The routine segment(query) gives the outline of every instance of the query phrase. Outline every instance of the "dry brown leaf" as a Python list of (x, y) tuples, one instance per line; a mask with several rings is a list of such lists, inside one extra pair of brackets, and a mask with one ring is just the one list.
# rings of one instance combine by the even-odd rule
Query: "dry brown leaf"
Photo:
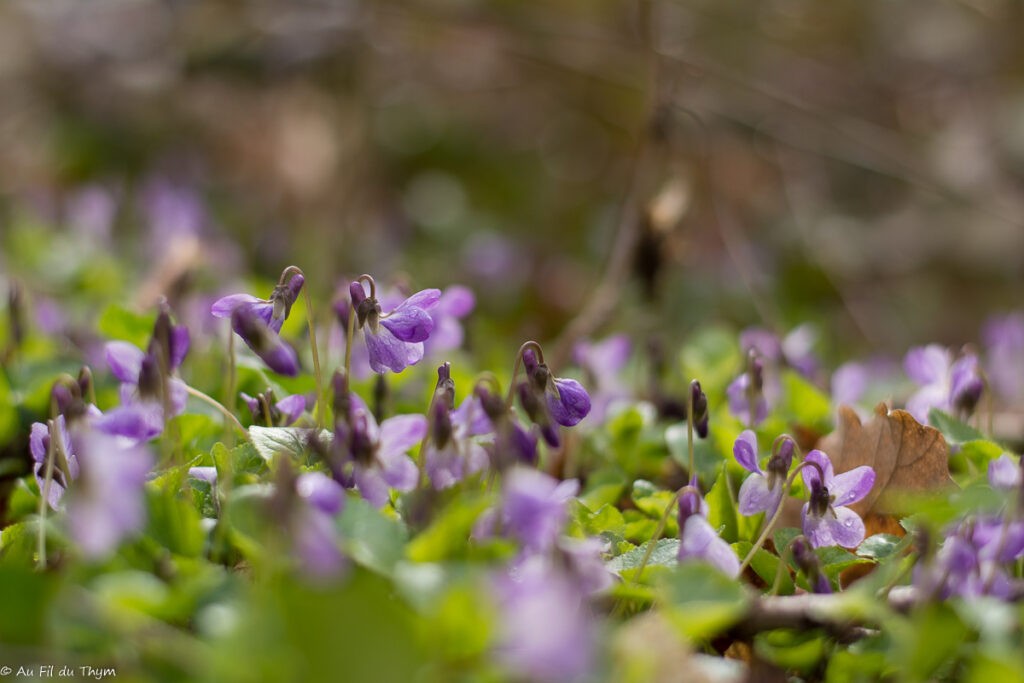
[(900, 503), (899, 495), (914, 492), (931, 492), (955, 486), (948, 469), (948, 448), (944, 438), (938, 430), (921, 424), (904, 410), (889, 411), (884, 403), (879, 403), (869, 421), (862, 423), (855, 411), (848, 406), (840, 406), (838, 428), (819, 442), (818, 448), (829, 455), (836, 473), (845, 472), (862, 465), (872, 466), (876, 475), (875, 483), (870, 493), (863, 499), (850, 507), (863, 517), (897, 515), (905, 510)]

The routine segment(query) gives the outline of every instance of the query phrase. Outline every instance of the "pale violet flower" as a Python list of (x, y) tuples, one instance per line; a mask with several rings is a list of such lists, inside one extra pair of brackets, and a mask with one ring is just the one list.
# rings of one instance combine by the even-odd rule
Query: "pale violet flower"
[(801, 472), (804, 482), (810, 493), (809, 502), (804, 504), (802, 511), (802, 522), (803, 532), (814, 548), (837, 545), (848, 548), (855, 548), (863, 541), (865, 534), (864, 522), (859, 515), (847, 506), (863, 499), (874, 485), (875, 473), (870, 466), (859, 466), (849, 471), (836, 475), (829, 457), (821, 450), (811, 450), (805, 458), (803, 463), (812, 463), (818, 466), (804, 466)]
[(679, 562), (694, 561), (704, 561), (731, 577), (735, 577), (739, 574), (740, 562), (732, 548), (713, 529), (707, 519), (708, 507), (697, 487), (695, 477), (689, 485), (682, 490), (678, 498), (678, 518), (680, 533), (680, 542), (678, 557)]

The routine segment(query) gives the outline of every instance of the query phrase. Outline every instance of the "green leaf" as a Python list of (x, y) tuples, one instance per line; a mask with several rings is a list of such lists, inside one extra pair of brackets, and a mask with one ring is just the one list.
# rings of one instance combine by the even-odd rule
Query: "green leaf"
[(666, 616), (685, 637), (695, 639), (708, 639), (738, 622), (746, 612), (748, 596), (741, 584), (713, 567), (702, 562), (688, 562), (663, 575), (658, 587), (658, 593), (665, 608)]
[(105, 308), (98, 321), (98, 328), (101, 334), (109, 339), (127, 341), (143, 349), (147, 346), (152, 333), (156, 314), (152, 312), (142, 313), (134, 312), (116, 303), (112, 303)]
[(999, 458), (1006, 450), (1000, 445), (991, 441), (985, 440), (974, 440), (963, 443), (957, 455), (951, 456), (951, 460), (955, 457), (963, 458), (971, 463), (976, 470), (982, 473), (987, 473), (987, 469), (990, 462)]
[(493, 504), (493, 498), (489, 496), (466, 496), (452, 501), (437, 517), (430, 526), (411, 541), (405, 550), (406, 556), (413, 561), (422, 562), (434, 562), (463, 556), (468, 552), (469, 539), (474, 525), (481, 514)]
[[(680, 543), (679, 539), (673, 538), (663, 538), (657, 541), (645, 566), (675, 566), (678, 562), (677, 558)], [(610, 571), (622, 575), (629, 570), (635, 570), (639, 568), (650, 542), (648, 542), (635, 549), (614, 558), (607, 562), (605, 566)]]
[(97, 597), (109, 606), (119, 610), (135, 611), (161, 619), (166, 619), (171, 611), (170, 600), (171, 594), (167, 584), (148, 572), (138, 571), (125, 571), (113, 573), (106, 573), (96, 578), (92, 587)]
[(984, 434), (945, 412), (933, 407), (929, 412), (928, 418), (930, 424), (941, 432), (948, 442), (953, 444), (986, 439)]
[(837, 649), (829, 659), (825, 679), (827, 683), (873, 683), (881, 679), (887, 665), (885, 654), (881, 652), (871, 651), (857, 651)]
[(23, 645), (44, 645), (49, 623), (52, 619), (51, 604), (58, 588), (58, 578), (53, 574), (36, 572), (26, 567), (3, 565), (0, 568), (0, 605), (4, 605), (0, 612), (0, 642), (6, 646)]
[(757, 635), (755, 639), (755, 652), (762, 658), (783, 669), (792, 670), (805, 674), (811, 673), (826, 655), (828, 650), (827, 638), (818, 631), (805, 631), (786, 629), (780, 629)]
[(943, 677), (936, 675), (956, 661), (968, 635), (968, 629), (957, 616), (951, 605), (943, 603), (928, 603), (915, 610), (908, 619), (889, 622), (892, 646), (889, 660), (909, 680), (925, 681)]
[(833, 421), (833, 409), (830, 397), (823, 392), (799, 374), (791, 370), (787, 370), (782, 373), (783, 397), (781, 409), (782, 413), (795, 423), (812, 428), (823, 433), (830, 431)]
[(602, 484), (591, 489), (579, 496), (579, 500), (585, 504), (588, 509), (595, 510), (606, 504), (613, 505), (618, 502), (625, 489), (625, 485), (621, 483), (614, 484)]
[[(773, 586), (778, 575), (780, 581), (778, 595), (792, 595), (795, 589), (792, 578), (788, 570), (782, 571), (779, 577), (779, 570), (781, 559), (763, 548), (759, 548), (749, 565), (769, 589)], [(745, 558), (754, 544), (747, 541), (731, 544), (739, 558)]]
[(385, 516), (371, 504), (361, 498), (350, 497), (346, 502), (344, 510), (337, 522), (347, 552), (357, 562), (381, 574), (390, 575), (399, 561), (403, 558), (407, 536), (406, 528), (396, 520)]
[(871, 561), (857, 556), (844, 549), (837, 546), (830, 547), (818, 548), (815, 551), (822, 564), (823, 571), (834, 582), (842, 571), (850, 567), (862, 564), (866, 564)]
[(19, 427), (18, 415), (15, 401), (4, 373), (0, 373), (0, 445), (9, 443), (15, 435)]
[(492, 642), (494, 627), (497, 620), (493, 606), (486, 600), (481, 600), (480, 595), (468, 586), (458, 585), (445, 593), (430, 615), (429, 626), (426, 635), (431, 646), (430, 651), (440, 656), (443, 660), (456, 663), (470, 661), (474, 658), (485, 656)]
[(902, 538), (894, 535), (881, 533), (872, 536), (865, 539), (857, 549), (857, 555), (863, 557), (875, 560), (882, 560), (891, 556), (897, 553), (907, 546), (910, 541), (906, 537)]
[[(276, 454), (282, 453), (290, 457), (298, 457), (307, 452), (309, 440), (316, 430), (308, 428), (282, 427), (263, 427), (254, 425), (249, 428), (249, 433), (252, 443), (256, 450), (266, 461), (270, 462)], [(328, 430), (321, 430), (320, 438), (323, 443), (330, 443), (333, 439), (333, 434)]]
[(147, 529), (152, 539), (175, 554), (190, 557), (197, 557), (202, 553), (205, 536), (201, 526), (201, 517), (192, 501), (179, 494), (181, 479), (177, 479), (175, 487), (161, 487), (156, 481), (149, 484), (146, 490), (149, 515)]
[(774, 531), (773, 536), (773, 540), (777, 554), (781, 555), (788, 547), (791, 542), (794, 538), (802, 533), (800, 529), (792, 527), (785, 527)]
[[(711, 439), (700, 439), (694, 433), (694, 465), (700, 479), (705, 482), (713, 480), (723, 460), (722, 456)], [(664, 440), (669, 452), (674, 460), (685, 470), (689, 471), (689, 436), (688, 427), (685, 422), (669, 426), (665, 431)]]
[(568, 533), (578, 537), (583, 537), (603, 535), (621, 538), (625, 535), (626, 522), (621, 512), (614, 505), (604, 504), (596, 511), (592, 511), (578, 499), (574, 499), (569, 502), (570, 521)]

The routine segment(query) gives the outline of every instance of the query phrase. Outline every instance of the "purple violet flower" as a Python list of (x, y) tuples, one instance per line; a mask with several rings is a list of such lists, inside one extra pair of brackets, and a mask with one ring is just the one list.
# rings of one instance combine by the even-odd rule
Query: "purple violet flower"
[(731, 577), (735, 577), (739, 574), (740, 562), (732, 548), (713, 529), (707, 519), (708, 507), (700, 493), (695, 478), (680, 493), (678, 499), (678, 518), (680, 533), (680, 544), (678, 554), (678, 562), (695, 561), (702, 561), (710, 564)]
[(349, 395), (348, 414), (336, 420), (334, 436), (336, 452), (340, 455), (335, 465), (335, 477), (342, 481), (352, 481), (366, 500), (379, 507), (388, 503), (391, 488), (405, 492), (413, 490), (417, 485), (419, 474), (417, 466), (406, 452), (422, 440), (427, 430), (427, 419), (422, 415), (399, 415), (386, 419), (379, 425), (360, 397), (353, 393)]
[(434, 488), (439, 490), (451, 487), (463, 479), (485, 469), (490, 461), (486, 449), (474, 437), (491, 433), (491, 427), (476, 396), (468, 396), (457, 409), (449, 412), (443, 404), (436, 403), (430, 432), (432, 438), (428, 440), (424, 456), (424, 463), (427, 474)]
[[(105, 348), (106, 361), (115, 377), (121, 381), (120, 393), (122, 405), (95, 419), (94, 426), (100, 431), (141, 441), (145, 441), (162, 432), (166, 419), (183, 412), (187, 401), (187, 387), (182, 381), (171, 375), (181, 364), (189, 348), (189, 336), (186, 327), (172, 325), (167, 309), (163, 308), (157, 318), (149, 345), (145, 352), (127, 342), (119, 341), (109, 342)], [(170, 414), (164, 415), (164, 390)]]
[(906, 401), (906, 409), (919, 423), (928, 424), (928, 412), (934, 407), (949, 413), (970, 414), (979, 399), (984, 385), (977, 370), (977, 357), (972, 353), (965, 353), (955, 361), (949, 350), (936, 344), (922, 347), (916, 347), (908, 351), (904, 359), (904, 369), (908, 377), (921, 387)]
[(587, 608), (585, 596), (575, 578), (539, 557), (518, 564), (510, 573), (501, 575), (496, 579), (493, 593), (497, 601), (500, 617), (496, 622), (498, 628), (496, 652), (499, 661), (519, 678), (544, 683), (563, 683), (584, 680), (593, 669), (596, 640), (593, 616)]
[(245, 293), (229, 295), (217, 300), (211, 307), (213, 317), (230, 319), (232, 328), (253, 352), (273, 371), (286, 376), (296, 376), (299, 371), (298, 357), (293, 349), (279, 337), (279, 333), (304, 285), (304, 275), (294, 266), (284, 270), (269, 299), (264, 300)]
[(993, 390), (1005, 401), (1015, 403), (1024, 400), (1024, 313), (1018, 312), (989, 320), (983, 328), (982, 335), (986, 350), (986, 358), (985, 369)]
[[(262, 426), (288, 426), (297, 421), (306, 408), (306, 398), (301, 394), (294, 394), (277, 401), (272, 388), (254, 397), (240, 391), (240, 395), (248, 407), (253, 418), (253, 423)], [(268, 414), (270, 419), (269, 424), (267, 420)]]
[(145, 522), (146, 512), (144, 484), (155, 459), (144, 445), (129, 445), (123, 440), (96, 430), (85, 428), (74, 432), (73, 436), (81, 471), (77, 484), (70, 493), (67, 508), (67, 518), (70, 534), (87, 558), (96, 560), (109, 556), (125, 538), (141, 530)]
[(204, 482), (213, 486), (217, 483), (217, 471), (215, 467), (211, 466), (195, 466), (189, 468), (188, 475), (196, 480)]
[(491, 449), (492, 464), (495, 469), (502, 471), (515, 464), (535, 465), (538, 459), (538, 440), (534, 432), (524, 429), (506, 406), (502, 398), (490, 392), (483, 385), (477, 385), (474, 392), (495, 437)]
[[(744, 424), (755, 426), (766, 420), (769, 410), (768, 402), (763, 392), (754, 392), (752, 400), (749, 395), (748, 387), (750, 387), (751, 381), (750, 375), (745, 372), (733, 380), (727, 387), (726, 392), (730, 412)], [(753, 414), (750, 413), (753, 404)]]
[(629, 359), (633, 347), (626, 335), (615, 335), (598, 342), (583, 341), (576, 344), (573, 354), (575, 362), (584, 370), (589, 385), (593, 388), (590, 424), (602, 424), (605, 418), (616, 405), (629, 399), (631, 394), (628, 384), (622, 376), (622, 371)]
[(807, 578), (813, 592), (820, 594), (828, 594), (833, 592), (828, 579), (822, 570), (820, 561), (806, 538), (802, 536), (798, 536), (792, 540), (790, 547), (794, 561)]
[(317, 579), (326, 579), (334, 577), (348, 565), (340, 546), (340, 542), (334, 521), (344, 508), (345, 496), (343, 488), (335, 481), (321, 472), (306, 472), (299, 475), (294, 483), (298, 497), (298, 502), (292, 514), (292, 538), (294, 551), (307, 575)]
[(437, 302), (429, 311), (434, 325), (429, 337), (424, 341), (425, 355), (430, 356), (442, 352), (460, 348), (464, 339), (464, 332), (461, 321), (472, 312), (475, 306), (475, 296), (469, 288), (461, 285), (452, 285), (443, 290)]
[(991, 486), (996, 489), (1007, 491), (1011, 491), (1020, 488), (1022, 484), (1022, 473), (1020, 464), (1013, 459), (1008, 453), (1003, 453), (1000, 457), (990, 462), (988, 468), (988, 479)]
[(589, 414), (591, 406), (590, 396), (579, 382), (573, 379), (561, 378), (552, 376), (545, 363), (539, 361), (536, 353), (531, 347), (523, 350), (523, 364), (529, 378), (544, 393), (551, 416), (560, 426), (571, 427), (577, 424)]
[(269, 299), (261, 299), (246, 293), (232, 294), (219, 299), (211, 306), (211, 312), (214, 317), (230, 319), (235, 311), (240, 308), (250, 311), (275, 333), (279, 333), (301, 291), (304, 284), (304, 276), (298, 272), (292, 272), (288, 278), (290, 269), (286, 269), (282, 274), (282, 278), (275, 287)]
[(409, 297), (392, 310), (384, 314), (371, 285), (369, 296), (361, 282), (357, 281), (350, 284), (352, 309), (357, 317), (357, 326), (363, 330), (371, 368), (375, 372), (383, 374), (387, 370), (397, 373), (419, 362), (424, 357), (424, 342), (430, 335), (434, 326), (434, 321), (429, 312), (439, 300), (441, 293), (438, 289), (423, 290)]
[(829, 456), (817, 449), (807, 453), (804, 463), (815, 463), (819, 467), (804, 467), (801, 472), (805, 484), (810, 492), (810, 501), (804, 504), (802, 511), (802, 522), (803, 532), (814, 548), (836, 545), (854, 549), (864, 540), (865, 528), (862, 518), (847, 506), (862, 499), (870, 492), (875, 480), (875, 472), (870, 466), (861, 466), (835, 476)]
[[(48, 503), (53, 510), (63, 509), (61, 500), (71, 482), (66, 480), (68, 474), (73, 481), (79, 477), (79, 465), (63, 414), (56, 418), (67, 466), (67, 472), (57, 465), (60, 460), (55, 460), (48, 496)], [(29, 440), (29, 447), (33, 460), (33, 470), (40, 493), (44, 492), (46, 461), (50, 445), (50, 432), (47, 424), (37, 422), (32, 425)]]
[(545, 552), (553, 546), (564, 528), (568, 517), (567, 504), (579, 491), (579, 483), (576, 479), (559, 481), (537, 470), (523, 467), (516, 467), (506, 473), (501, 514), (504, 529), (521, 543), (524, 551), (531, 553)]
[(764, 328), (750, 327), (740, 333), (740, 348), (745, 353), (754, 350), (758, 355), (773, 365), (777, 365), (784, 362), (806, 377), (812, 378), (819, 368), (820, 364), (813, 352), (814, 345), (817, 340), (817, 333), (812, 325), (805, 323), (794, 328), (783, 338)]
[(752, 473), (742, 484), (738, 497), (740, 514), (748, 516), (764, 512), (769, 518), (774, 514), (784, 495), (783, 487), (792, 461), (795, 448), (793, 441), (787, 437), (780, 437), (773, 449), (773, 454), (768, 464), (768, 473), (762, 471), (758, 463), (756, 434), (751, 430), (744, 430), (735, 441), (733, 452), (738, 463)]

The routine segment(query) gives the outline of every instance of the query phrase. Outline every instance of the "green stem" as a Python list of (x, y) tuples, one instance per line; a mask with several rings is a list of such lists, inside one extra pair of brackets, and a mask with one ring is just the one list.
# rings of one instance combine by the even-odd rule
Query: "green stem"
[(659, 521), (652, 536), (645, 549), (645, 552), (637, 568), (635, 575), (638, 580), (642, 575), (642, 573), (652, 555), (657, 542), (660, 538), (666, 526), (670, 514), (678, 499), (679, 493), (676, 492), (667, 505), (664, 512)]
[(543, 352), (538, 342), (532, 340), (528, 340), (522, 344), (517, 351), (506, 399), (506, 407), (511, 408), (514, 399), (515, 381), (522, 364), (522, 357), (525, 350), (529, 348), (533, 348), (537, 354), (539, 363), (544, 363), (544, 359)]
[(347, 325), (346, 336), (346, 341), (344, 361), (345, 378), (351, 377), (351, 361), (352, 347), (354, 338), (356, 313), (354, 307), (350, 307)]
[(695, 476), (695, 457), (693, 433), (694, 411), (692, 396), (688, 404), (687, 411), (688, 435), (689, 474), (691, 478)]
[(49, 504), (48, 500), (53, 478), (56, 443), (59, 438), (59, 430), (55, 419), (49, 419), (48, 428), (50, 438), (47, 452), (44, 479), (38, 513), (39, 519), (37, 555), (37, 568), (41, 571), (47, 567), (46, 551), (46, 520)]
[(229, 424), (233, 425), (248, 441), (249, 437), (248, 432), (245, 428), (231, 412), (226, 407), (208, 395), (188, 385), (185, 385), (188, 394), (204, 402), (218, 410), (226, 419)]
[[(785, 495), (779, 502), (772, 516), (765, 526), (761, 534), (744, 559), (740, 566), (738, 574), (741, 575), (750, 564), (754, 557), (757, 551), (761, 549), (769, 534), (781, 515), (785, 498)], [(790, 474), (783, 486), (785, 494), (788, 494), (797, 475), (804, 467), (813, 467), (819, 471), (819, 475), (823, 481), (824, 477), (821, 468), (817, 463), (809, 461), (804, 461)]]
[(312, 303), (308, 284), (303, 289), (304, 298), (307, 311), (307, 320), (314, 371), (316, 381), (317, 399), (317, 421), (318, 429), (323, 429), (326, 422), (326, 407), (323, 386), (323, 379), (319, 356), (316, 336)]
[(782, 578), (785, 571), (787, 571), (786, 555), (789, 553), (790, 557), (792, 553), (790, 548), (792, 541), (779, 551), (779, 564), (774, 581), (768, 593), (772, 595), (777, 595), (782, 583)]

